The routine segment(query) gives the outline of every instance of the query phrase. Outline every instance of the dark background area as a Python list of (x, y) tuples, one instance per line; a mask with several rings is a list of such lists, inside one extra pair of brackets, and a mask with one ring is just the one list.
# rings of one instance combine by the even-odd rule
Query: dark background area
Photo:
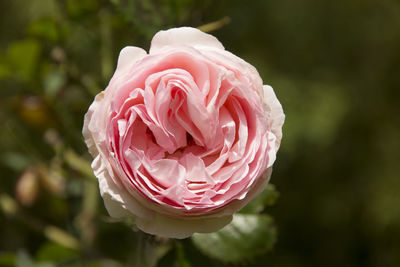
[[(257, 68), (265, 84), (273, 86), (286, 115), (284, 135), (271, 180), (281, 194), (277, 203), (266, 211), (274, 217), (279, 232), (278, 241), (272, 251), (241, 263), (248, 266), (400, 266), (400, 121), (399, 117), (400, 75), (400, 2), (395, 0), (343, 0), (331, 1), (309, 0), (252, 1), (130, 0), (73, 0), (69, 1), (43, 0), (0, 0), (0, 7), (0, 238), (0, 264), (26, 266), (82, 266), (82, 261), (67, 260), (78, 256), (91, 266), (123, 266), (133, 264), (137, 251), (137, 234), (123, 224), (109, 222), (98, 193), (97, 184), (91, 180), (90, 159), (81, 134), (83, 116), (96, 94), (106, 86), (113, 72), (120, 49), (128, 45), (149, 48), (151, 37), (159, 30), (179, 26), (198, 27), (228, 16), (230, 23), (211, 32), (223, 43), (226, 49), (243, 58)], [(219, 261), (210, 259), (194, 247), (190, 240), (179, 241), (160, 259), (159, 266), (221, 266)], [(85, 244), (85, 249), (74, 249), (76, 237)]]

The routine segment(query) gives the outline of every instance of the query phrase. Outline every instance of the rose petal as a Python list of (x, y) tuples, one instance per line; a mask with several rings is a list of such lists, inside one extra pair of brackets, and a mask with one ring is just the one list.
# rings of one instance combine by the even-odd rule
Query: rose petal
[(105, 168), (103, 160), (99, 156), (93, 161), (92, 167), (99, 182), (100, 193), (104, 201), (107, 210), (112, 217), (119, 218), (125, 217), (130, 214), (133, 214), (138, 217), (152, 219), (154, 215), (151, 211), (144, 207), (132, 197), (129, 193), (119, 189), (113, 182), (106, 168)]
[(145, 57), (147, 53), (144, 49), (132, 46), (128, 46), (123, 48), (120, 52), (118, 60), (116, 72), (119, 72), (127, 70), (128, 68), (132, 66), (138, 61)]
[(94, 139), (93, 133), (97, 131), (93, 128), (91, 132), (89, 125), (92, 123), (92, 118), (94, 113), (99, 109), (99, 106), (104, 97), (104, 92), (101, 92), (96, 96), (94, 101), (89, 108), (84, 118), (84, 123), (82, 133), (84, 137), (85, 141), (86, 144), (90, 153), (94, 158), (99, 154), (98, 150), (96, 146), (96, 142)]
[(165, 216), (157, 214), (154, 219), (148, 220), (150, 219), (137, 218), (136, 223), (139, 229), (145, 232), (155, 235), (163, 236), (167, 236), (171, 238), (177, 238), (181, 239), (186, 238), (190, 236), (195, 232), (206, 233), (214, 232), (218, 230), (231, 222), (232, 218), (232, 215), (218, 217), (214, 218), (194, 218), (184, 219), (182, 218), (178, 219)]
[(285, 118), (285, 113), (284, 115), (282, 106), (276, 96), (271, 86), (267, 85), (263, 85), (264, 97), (264, 102), (270, 109), (270, 113), (271, 131), (275, 134), (276, 138), (276, 151), (279, 148), (281, 139), (282, 139), (282, 128)]
[(200, 47), (209, 47), (224, 50), (223, 45), (213, 36), (205, 33), (197, 29), (188, 27), (183, 27), (179, 28), (175, 28), (164, 31), (159, 31), (153, 38), (151, 42), (150, 54), (158, 53), (164, 46), (185, 45), (192, 46), (196, 48)]

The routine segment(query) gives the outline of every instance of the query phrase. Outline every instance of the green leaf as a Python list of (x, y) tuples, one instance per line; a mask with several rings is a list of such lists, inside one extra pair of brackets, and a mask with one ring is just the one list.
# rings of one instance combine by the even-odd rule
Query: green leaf
[(66, 81), (66, 76), (64, 72), (58, 71), (51, 71), (45, 76), (43, 81), (45, 92), (46, 95), (50, 97), (55, 97), (61, 88), (65, 85)]
[(192, 240), (195, 246), (208, 256), (224, 262), (241, 262), (253, 258), (270, 250), (276, 241), (277, 237), (277, 232), (271, 217), (267, 215), (241, 214), (235, 214), (231, 223), (224, 228), (214, 233), (206, 234), (201, 234), (197, 233), (192, 236)]
[(41, 246), (36, 255), (36, 260), (39, 261), (48, 261), (59, 262), (65, 260), (73, 259), (74, 258), (79, 257), (79, 254), (77, 250), (70, 249), (55, 243), (48, 242)]
[(69, 0), (71, 1), (67, 1), (67, 10), (68, 14), (75, 17), (84, 15), (91, 11), (95, 10), (98, 6), (98, 5), (97, 1), (93, 0)]
[(34, 263), (30, 256), (26, 251), (22, 250), (18, 251), (16, 259), (16, 267), (30, 267), (34, 266)]
[(23, 1), (23, 5), (27, 10), (26, 9), (27, 15), (25, 15), (33, 20), (34, 20), (44, 16), (61, 16), (60, 3), (57, 3), (60, 1), (54, 0), (32, 0), (28, 1)]
[(265, 207), (274, 205), (276, 201), (279, 196), (279, 192), (277, 191), (276, 190), (274, 185), (272, 184), (268, 184), (266, 188), (256, 197), (242, 209), (241, 208), (240, 213), (247, 214), (256, 214), (262, 212), (265, 208)]
[(15, 259), (16, 257), (14, 253), (10, 252), (0, 252), (0, 266), (5, 266), (3, 267), (11, 266), (15, 266)]
[(31, 39), (27, 39), (21, 41), (13, 42), (9, 47), (7, 54), (7, 59), (9, 63), (12, 68), (16, 73), (18, 78), (21, 78), (25, 80), (29, 80), (33, 75), (37, 68), (36, 68), (38, 63), (41, 47), (37, 40)]
[(16, 171), (21, 172), (25, 169), (31, 164), (31, 160), (30, 159), (27, 155), (20, 153), (12, 151), (8, 151), (10, 152), (5, 152), (1, 155), (0, 156), (0, 162), (10, 168)]
[(192, 266), (188, 260), (186, 259), (183, 247), (181, 243), (177, 242), (176, 245), (177, 260), (175, 264), (175, 266), (184, 267), (192, 267)]
[(120, 4), (120, 0), (109, 0), (115, 5), (119, 5)]
[(12, 72), (11, 71), (3, 55), (0, 55), (0, 80), (6, 78), (10, 76)]
[(58, 26), (54, 18), (50, 17), (42, 17), (37, 20), (33, 22), (29, 25), (27, 30), (28, 34), (32, 35), (32, 36), (44, 38), (47, 41), (53, 42), (57, 42), (60, 38), (60, 34)]

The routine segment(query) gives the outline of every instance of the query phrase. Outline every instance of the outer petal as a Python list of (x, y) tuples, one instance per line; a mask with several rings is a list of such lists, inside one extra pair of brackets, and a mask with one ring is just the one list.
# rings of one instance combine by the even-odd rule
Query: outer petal
[(172, 238), (176, 238), (181, 239), (186, 238), (190, 236), (196, 232), (204, 233), (208, 233), (216, 231), (220, 229), (231, 222), (232, 218), (232, 215), (225, 216), (221, 217), (211, 218), (198, 217), (200, 218), (178, 219), (172, 218), (157, 214), (153, 220), (150, 220), (139, 218), (135, 221), (138, 228), (145, 232), (155, 235)]
[(280, 145), (280, 143), (282, 136), (282, 128), (285, 118), (282, 107), (275, 94), (272, 87), (268, 85), (264, 85), (263, 87), (264, 93), (264, 103), (270, 108), (271, 130), (275, 135), (276, 137), (276, 149), (278, 149)]
[(99, 182), (100, 193), (104, 201), (105, 206), (107, 210), (111, 217), (117, 218), (130, 217), (132, 216), (137, 217), (139, 216), (150, 220), (154, 218), (154, 213), (148, 209), (144, 207), (137, 201), (127, 192), (118, 188), (113, 182), (102, 160), (100, 154), (92, 163), (92, 167)]
[(201, 47), (208, 47), (220, 49), (224, 50), (223, 45), (213, 36), (205, 33), (195, 28), (187, 27), (182, 27), (180, 28), (174, 28), (164, 31), (159, 31), (153, 38), (151, 43), (150, 54), (154, 54), (164, 47), (172, 45), (188, 45), (196, 48)]
[(123, 48), (120, 52), (118, 60), (117, 67), (116, 71), (122, 71), (126, 70), (135, 63), (146, 56), (147, 54), (145, 50), (144, 49), (132, 46), (128, 46)]
[(86, 144), (90, 153), (93, 157), (94, 158), (99, 154), (98, 149), (97, 149), (95, 140), (93, 138), (92, 134), (89, 129), (89, 125), (92, 118), (93, 114), (99, 107), (104, 97), (104, 92), (100, 92), (100, 93), (96, 95), (95, 99), (89, 108), (87, 112), (84, 117), (84, 123), (82, 133), (84, 137), (85, 141)]
[(111, 176), (102, 157), (102, 153), (97, 146), (96, 141), (89, 127), (94, 111), (99, 107), (104, 96), (104, 92), (100, 92), (96, 97), (85, 116), (83, 129), (83, 133), (85, 140), (90, 152), (94, 159), (91, 166), (95, 175), (98, 179), (99, 183), (100, 192), (105, 204), (107, 210), (111, 216), (117, 218), (133, 216), (139, 216), (151, 219), (154, 213), (144, 207), (140, 204), (126, 192), (119, 189), (117, 185), (115, 185)]

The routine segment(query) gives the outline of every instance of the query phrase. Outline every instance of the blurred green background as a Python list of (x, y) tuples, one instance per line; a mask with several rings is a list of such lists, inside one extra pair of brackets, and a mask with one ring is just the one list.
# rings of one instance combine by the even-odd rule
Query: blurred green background
[(215, 21), (219, 23), (203, 26), (219, 39), (227, 49), (248, 61), (258, 69), (265, 83), (273, 86), (286, 114), (283, 140), (271, 180), (281, 195), (275, 205), (262, 212), (272, 215), (278, 230), (278, 240), (272, 249), (262, 249), (256, 256), (242, 259), (233, 265), (260, 266), (400, 266), (400, 103), (400, 2), (396, 0), (346, 0), (328, 1), (312, 0), (248, 1), (142, 0), (0, 0), (0, 266), (143, 266), (146, 256), (161, 266), (220, 266), (222, 262), (206, 251), (199, 250), (191, 240), (176, 241), (150, 237), (129, 229), (130, 222), (115, 223), (107, 217), (88, 163), (90, 159), (81, 134), (83, 116), (96, 94), (106, 86), (113, 72), (120, 49), (129, 44), (149, 49), (151, 37), (159, 30), (183, 25), (197, 27)]

